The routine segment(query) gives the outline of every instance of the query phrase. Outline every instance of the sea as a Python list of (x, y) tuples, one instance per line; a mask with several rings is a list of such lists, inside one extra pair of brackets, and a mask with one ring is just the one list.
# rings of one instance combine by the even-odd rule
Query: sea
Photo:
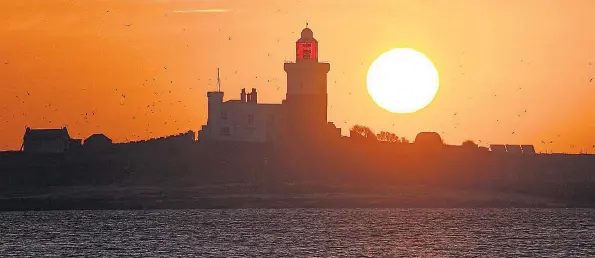
[(231, 209), (227, 210), (104, 210), (0, 212), (0, 257), (595, 257), (595, 209)]

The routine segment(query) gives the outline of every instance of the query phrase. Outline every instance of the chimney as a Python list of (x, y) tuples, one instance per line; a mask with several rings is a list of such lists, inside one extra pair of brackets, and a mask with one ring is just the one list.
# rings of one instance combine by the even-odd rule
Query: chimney
[(247, 99), (246, 92), (245, 88), (242, 88), (241, 93), (241, 100), (243, 103), (247, 102)]
[(251, 96), (251, 102), (256, 103), (257, 103), (257, 93), (256, 88), (252, 88), (252, 90), (250, 94)]
[(247, 101), (248, 103), (252, 102), (252, 97), (251, 93), (247, 93)]

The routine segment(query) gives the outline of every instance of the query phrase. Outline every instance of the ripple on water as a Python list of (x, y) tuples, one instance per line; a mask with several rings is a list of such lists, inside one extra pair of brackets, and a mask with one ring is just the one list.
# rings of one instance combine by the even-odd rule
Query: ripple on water
[(0, 213), (0, 254), (10, 257), (70, 256), (101, 257), (121, 256), (132, 257), (160, 257), (164, 256), (203, 257), (266, 257), (311, 256), (409, 257), (446, 256), (463, 257), (467, 256), (498, 257), (539, 256), (558, 257), (595, 256), (595, 210), (585, 209), (249, 209), (245, 210), (165, 210), (143, 211), (74, 211), (12, 212)]

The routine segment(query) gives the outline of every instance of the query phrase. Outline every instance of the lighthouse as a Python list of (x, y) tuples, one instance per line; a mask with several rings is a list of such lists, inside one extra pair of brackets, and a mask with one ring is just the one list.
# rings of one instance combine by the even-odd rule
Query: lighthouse
[(319, 47), (311, 29), (306, 27), (301, 33), (301, 37), (295, 42), (296, 58), (294, 62), (284, 62), (284, 69), (287, 75), (287, 92), (286, 97), (282, 104), (264, 103), (259, 103), (256, 88), (252, 88), (252, 92), (246, 92), (245, 87), (239, 94), (239, 99), (223, 100), (224, 95), (221, 90), (218, 70), (217, 77), (218, 86), (217, 91), (208, 92), (208, 115), (207, 122), (199, 133), (201, 141), (269, 142), (274, 142), (293, 147), (299, 144), (307, 144), (311, 147), (317, 140), (326, 139), (339, 139), (341, 132), (333, 123), (327, 122), (327, 74), (330, 70), (330, 63), (318, 62), (319, 56)]
[(319, 132), (325, 130), (327, 123), (327, 108), (328, 104), (327, 89), (327, 75), (330, 70), (330, 63), (319, 62), (319, 47), (318, 42), (315, 38), (311, 29), (306, 27), (301, 32), (301, 36), (296, 42), (296, 57), (295, 62), (285, 62), (284, 69), (287, 75), (287, 92), (285, 101), (287, 116), (292, 120), (291, 125), (292, 129), (301, 132)]

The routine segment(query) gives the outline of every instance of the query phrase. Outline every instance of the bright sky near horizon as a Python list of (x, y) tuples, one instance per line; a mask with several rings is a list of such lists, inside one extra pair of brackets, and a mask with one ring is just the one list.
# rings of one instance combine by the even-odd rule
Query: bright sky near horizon
[[(285, 95), (285, 75), (282, 62), (294, 59), (295, 43), (307, 21), (320, 45), (320, 59), (332, 63), (328, 81), (329, 119), (346, 133), (353, 124), (367, 125), (376, 131), (386, 130), (411, 139), (420, 131), (436, 131), (451, 145), (470, 139), (484, 145), (491, 143), (534, 144), (538, 151), (570, 152), (595, 151), (595, 78), (595, 5), (595, 1), (518, 0), (397, 0), (385, 1), (303, 0), (299, 1), (163, 0), (44, 1), (20, 0), (0, 2), (0, 149), (19, 149), (25, 126), (45, 128), (67, 126), (72, 137), (85, 138), (94, 133), (102, 132), (118, 142), (164, 136), (197, 129), (206, 122), (206, 92), (215, 89), (217, 68), (221, 68), (222, 84), (226, 99), (239, 97), (240, 88), (259, 88), (259, 102), (280, 103)], [(421, 111), (411, 114), (392, 114), (374, 104), (366, 89), (367, 68), (382, 53), (395, 47), (411, 47), (423, 53), (432, 60), (440, 75), (440, 89), (434, 101)]]

